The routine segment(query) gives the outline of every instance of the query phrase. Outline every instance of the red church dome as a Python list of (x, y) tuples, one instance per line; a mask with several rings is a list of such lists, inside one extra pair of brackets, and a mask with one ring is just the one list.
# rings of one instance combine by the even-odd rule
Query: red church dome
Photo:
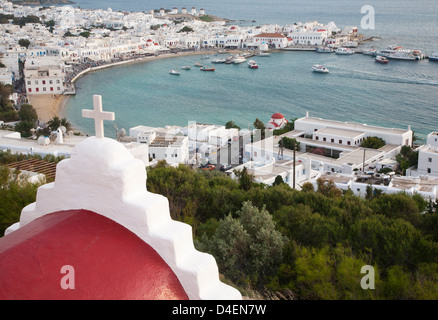
[[(135, 299), (152, 300), (189, 299), (175, 274), (154, 249), (130, 231), (119, 224), (99, 214), (84, 210), (72, 210), (48, 214), (0, 239), (0, 299), (29, 299), (72, 300), (93, 299), (108, 300)], [(63, 266), (72, 266), (74, 274), (73, 288), (62, 288), (62, 278), (71, 275), (61, 271)]]
[(274, 113), (271, 117), (271, 119), (284, 119), (285, 117), (280, 113)]

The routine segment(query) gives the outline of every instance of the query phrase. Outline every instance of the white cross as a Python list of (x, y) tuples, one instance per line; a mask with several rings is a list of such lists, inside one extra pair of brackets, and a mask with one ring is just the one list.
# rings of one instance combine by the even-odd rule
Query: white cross
[(87, 118), (94, 118), (95, 122), (95, 134), (97, 138), (104, 138), (104, 131), (103, 120), (113, 121), (115, 120), (115, 116), (114, 112), (102, 112), (102, 96), (98, 95), (93, 95), (93, 110), (83, 109), (82, 112), (82, 117)]

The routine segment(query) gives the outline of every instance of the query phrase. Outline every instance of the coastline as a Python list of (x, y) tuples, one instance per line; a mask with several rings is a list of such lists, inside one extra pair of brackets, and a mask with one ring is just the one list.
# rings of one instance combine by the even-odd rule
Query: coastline
[[(34, 107), (38, 114), (39, 120), (46, 122), (56, 116), (62, 118), (66, 116), (66, 108), (69, 95), (52, 95), (48, 94), (46, 95), (28, 95), (29, 103)], [(174, 53), (168, 53), (155, 56), (150, 56), (128, 60), (106, 64), (101, 66), (86, 69), (77, 75), (72, 79), (72, 83), (89, 73), (107, 68), (129, 64), (138, 63), (143, 63), (149, 61), (153, 61), (168, 58), (174, 58), (184, 56), (188, 56), (212, 54), (216, 52), (213, 50), (202, 50), (198, 51), (182, 52), (176, 54)]]

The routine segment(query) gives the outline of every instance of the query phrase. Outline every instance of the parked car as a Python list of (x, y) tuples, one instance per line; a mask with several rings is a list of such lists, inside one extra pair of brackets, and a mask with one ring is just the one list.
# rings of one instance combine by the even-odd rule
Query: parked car
[(203, 170), (210, 170), (210, 171), (215, 169), (215, 166), (210, 164), (208, 164), (204, 166), (199, 167)]
[(229, 164), (222, 164), (220, 168), (221, 171), (226, 171), (230, 169), (231, 169), (232, 166)]

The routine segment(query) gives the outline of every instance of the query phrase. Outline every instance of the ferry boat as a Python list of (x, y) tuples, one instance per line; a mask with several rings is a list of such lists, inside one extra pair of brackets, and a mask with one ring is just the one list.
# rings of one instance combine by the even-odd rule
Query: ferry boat
[(171, 70), (169, 73), (172, 75), (181, 75), (179, 74), (181, 73), (176, 70)]
[(375, 59), (376, 62), (384, 64), (388, 64), (389, 62), (389, 60), (385, 57), (381, 56), (377, 56)]
[(250, 60), (248, 63), (248, 67), (252, 69), (257, 69), (258, 67), (257, 63), (253, 60)]
[(419, 50), (415, 50), (403, 49), (403, 47), (397, 46), (390, 46), (383, 50), (377, 51), (376, 54), (379, 55), (392, 59), (405, 60), (411, 60), (411, 61), (423, 59), (424, 58), (424, 54)]
[(438, 53), (431, 53), (433, 54), (429, 55), (428, 59), (430, 60), (428, 61), (438, 61)]
[(321, 65), (314, 65), (312, 68), (313, 73), (314, 72), (323, 73), (329, 73), (329, 69)]
[(335, 51), (332, 48), (328, 47), (318, 47), (316, 50), (316, 52), (321, 53), (332, 53)]
[(386, 57), (390, 59), (403, 60), (413, 61), (420, 60), (420, 57), (407, 52), (395, 52), (393, 53), (387, 54)]
[(344, 48), (340, 47), (342, 48), (338, 48), (335, 53), (339, 55), (351, 55), (355, 52), (354, 51), (348, 48)]
[(215, 68), (213, 67), (209, 67), (203, 66), (203, 67), (199, 69), (202, 71), (215, 71)]

